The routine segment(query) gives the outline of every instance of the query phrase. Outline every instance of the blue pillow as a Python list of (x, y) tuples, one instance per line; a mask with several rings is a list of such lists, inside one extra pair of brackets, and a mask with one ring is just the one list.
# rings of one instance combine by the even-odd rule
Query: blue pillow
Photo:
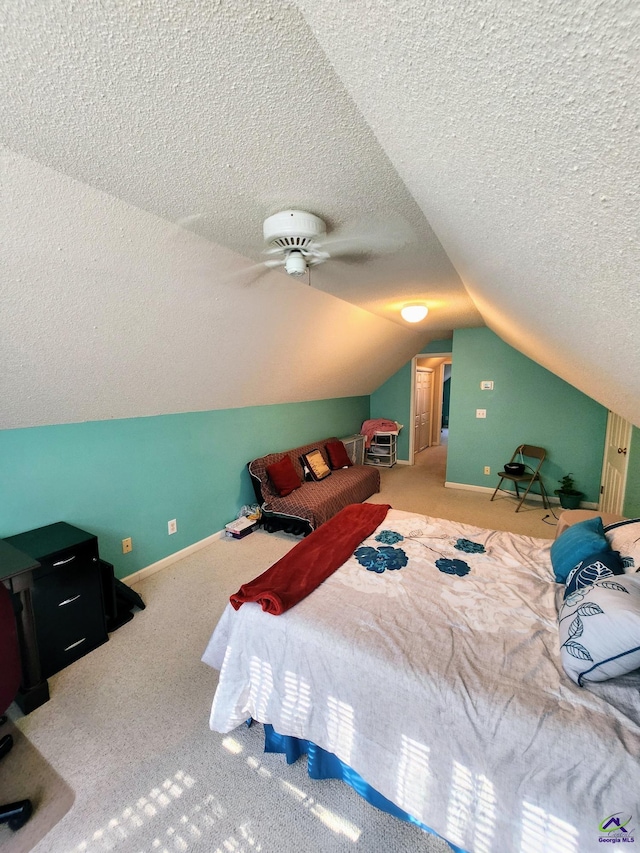
[(610, 546), (605, 536), (601, 517), (597, 516), (575, 524), (566, 529), (552, 544), (550, 554), (556, 582), (564, 584), (570, 571), (582, 561), (593, 555), (610, 550)]
[(575, 593), (582, 594), (581, 590), (597, 581), (624, 574), (624, 565), (618, 551), (609, 550), (584, 559), (568, 574), (564, 595), (565, 602)]

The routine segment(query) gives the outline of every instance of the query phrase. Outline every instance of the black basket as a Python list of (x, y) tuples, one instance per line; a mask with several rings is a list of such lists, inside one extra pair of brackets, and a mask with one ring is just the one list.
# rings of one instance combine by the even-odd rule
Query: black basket
[(505, 473), (518, 476), (525, 474), (525, 465), (522, 463), (517, 463), (511, 462), (504, 465), (504, 469)]

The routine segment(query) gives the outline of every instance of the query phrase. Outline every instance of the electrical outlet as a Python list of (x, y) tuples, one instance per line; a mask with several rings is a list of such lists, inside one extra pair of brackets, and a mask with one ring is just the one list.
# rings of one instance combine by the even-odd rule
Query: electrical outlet
[(133, 538), (129, 537), (122, 540), (122, 553), (124, 554), (128, 553), (132, 551), (132, 539)]
[(486, 419), (486, 409), (476, 409), (476, 418)]
[(176, 518), (172, 520), (168, 521), (168, 534), (171, 535), (176, 533), (177, 531), (177, 523)]
[(484, 466), (484, 474), (486, 475), (490, 475), (491, 471), (490, 466)]

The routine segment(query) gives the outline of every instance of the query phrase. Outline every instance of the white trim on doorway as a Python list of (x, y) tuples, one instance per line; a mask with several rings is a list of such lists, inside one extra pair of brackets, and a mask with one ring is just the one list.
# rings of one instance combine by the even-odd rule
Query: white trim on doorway
[[(415, 465), (415, 452), (414, 425), (416, 398), (416, 373), (418, 365), (418, 359), (445, 359), (439, 367), (434, 371), (433, 396), (435, 403), (432, 407), (432, 420), (437, 417), (440, 424), (442, 413), (442, 403), (444, 368), (444, 364), (452, 364), (452, 352), (438, 352), (434, 353), (420, 353), (413, 357), (411, 364), (410, 413), (411, 424), (409, 438), (408, 464)], [(439, 439), (432, 444), (436, 445), (440, 443)]]

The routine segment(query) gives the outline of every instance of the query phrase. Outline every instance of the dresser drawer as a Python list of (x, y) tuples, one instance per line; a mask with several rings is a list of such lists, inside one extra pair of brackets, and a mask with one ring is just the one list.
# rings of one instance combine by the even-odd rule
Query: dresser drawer
[(84, 558), (98, 560), (98, 541), (96, 536), (64, 522), (60, 522), (39, 528), (9, 537), (5, 540), (15, 547), (33, 557), (42, 565), (33, 573), (36, 578), (55, 570), (66, 564), (62, 561), (74, 562)]
[(97, 563), (75, 565), (41, 578), (34, 584), (32, 596), (40, 657), (43, 676), (48, 677), (95, 648), (107, 640), (100, 576)]
[(47, 583), (53, 582), (54, 578), (62, 579), (68, 576), (71, 577), (80, 570), (92, 565), (98, 567), (98, 555), (97, 540), (90, 540), (86, 542), (74, 545), (66, 549), (61, 550), (53, 554), (49, 554), (39, 557), (40, 567), (33, 572), (33, 577), (36, 584), (42, 579), (46, 579)]
[(82, 561), (68, 564), (54, 572), (35, 578), (32, 595), (35, 608), (40, 616), (56, 618), (56, 616), (71, 617), (97, 597), (101, 604), (100, 572), (98, 563)]

